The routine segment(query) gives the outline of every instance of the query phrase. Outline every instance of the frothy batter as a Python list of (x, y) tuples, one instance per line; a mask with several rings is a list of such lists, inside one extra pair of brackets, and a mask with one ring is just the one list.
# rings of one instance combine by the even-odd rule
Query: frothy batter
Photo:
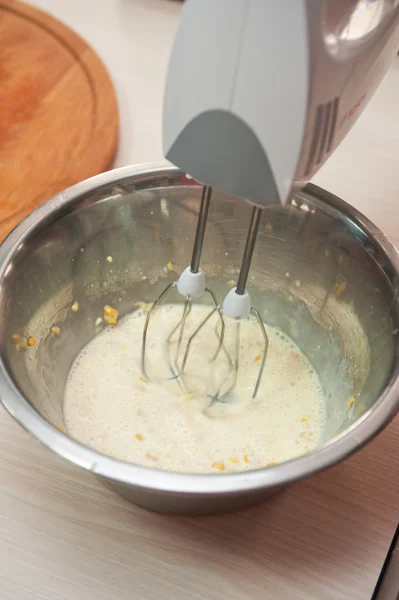
[[(141, 340), (146, 312), (139, 310), (125, 317), (114, 327), (109, 327), (96, 336), (79, 354), (73, 365), (67, 381), (64, 402), (65, 422), (70, 435), (82, 443), (98, 451), (129, 462), (165, 470), (197, 473), (218, 472), (234, 472), (264, 467), (293, 458), (314, 448), (320, 442), (325, 422), (325, 409), (322, 391), (315, 371), (293, 342), (278, 330), (266, 326), (269, 344), (261, 386), (255, 400), (252, 395), (259, 369), (263, 349), (259, 326), (255, 321), (241, 321), (240, 369), (231, 404), (215, 404), (209, 409), (210, 395), (226, 383), (228, 364), (224, 351), (220, 353), (215, 364), (211, 367), (208, 362), (217, 346), (215, 331), (216, 320), (207, 327), (194, 346), (187, 364), (186, 393), (171, 376), (165, 356), (165, 340), (181, 316), (182, 305), (166, 305), (155, 314), (148, 336), (147, 368), (152, 380), (148, 382), (143, 378), (140, 369)], [(210, 310), (198, 305), (193, 307), (186, 330), (187, 335)], [(232, 354), (234, 350), (234, 323), (226, 325), (226, 347)]]

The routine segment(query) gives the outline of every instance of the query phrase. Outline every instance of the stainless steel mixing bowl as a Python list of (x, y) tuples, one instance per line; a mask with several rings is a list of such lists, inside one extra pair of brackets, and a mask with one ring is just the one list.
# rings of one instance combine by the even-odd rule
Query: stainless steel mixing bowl
[[(258, 501), (291, 483), (335, 464), (360, 448), (388, 423), (399, 407), (398, 361), (398, 256), (395, 249), (371, 223), (344, 202), (315, 186), (309, 186), (288, 206), (266, 208), (251, 270), (250, 292), (265, 321), (280, 328), (295, 340), (317, 370), (325, 393), (328, 418), (323, 444), (313, 452), (277, 466), (239, 474), (192, 475), (163, 472), (112, 459), (78, 443), (56, 427), (63, 424), (63, 390), (70, 366), (79, 351), (96, 333), (95, 321), (107, 303), (118, 308), (122, 315), (132, 310), (136, 301), (151, 301), (189, 262), (201, 189), (172, 167), (125, 167), (87, 180), (58, 195), (34, 212), (13, 231), (0, 248), (0, 394), (2, 403), (19, 423), (55, 452), (105, 480), (123, 496), (140, 505), (157, 511), (200, 514), (232, 510)], [(239, 266), (251, 210), (248, 204), (215, 192), (212, 199), (202, 264), (211, 287), (222, 299)], [(33, 335), (37, 343), (26, 350), (17, 351), (12, 334)], [(77, 314), (69, 309), (75, 299), (81, 304)], [(62, 329), (58, 337), (49, 331), (55, 323)], [(176, 274), (163, 268), (172, 261)], [(114, 258), (111, 264), (105, 258), (110, 255)]]

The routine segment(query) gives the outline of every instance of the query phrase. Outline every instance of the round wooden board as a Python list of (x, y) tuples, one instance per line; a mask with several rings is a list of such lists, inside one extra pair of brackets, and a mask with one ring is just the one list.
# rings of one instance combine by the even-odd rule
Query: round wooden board
[(69, 28), (46, 13), (14, 0), (0, 0), (0, 241), (28, 213), (48, 198), (75, 183), (110, 168), (117, 148), (118, 130), (118, 113), (115, 93), (109, 76), (102, 62), (91, 48)]

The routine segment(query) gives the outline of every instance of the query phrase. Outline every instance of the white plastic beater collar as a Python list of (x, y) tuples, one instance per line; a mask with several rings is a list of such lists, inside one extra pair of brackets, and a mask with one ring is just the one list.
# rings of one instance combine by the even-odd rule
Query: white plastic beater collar
[(251, 311), (251, 302), (250, 297), (246, 289), (242, 295), (237, 293), (235, 287), (227, 294), (223, 302), (222, 309), (223, 307), (223, 314), (233, 319), (244, 318), (248, 317)]
[(202, 296), (204, 294), (206, 285), (205, 281), (205, 277), (201, 269), (197, 273), (193, 273), (190, 267), (187, 267), (181, 274), (177, 282), (177, 288), (180, 294), (185, 297), (189, 296), (195, 298)]

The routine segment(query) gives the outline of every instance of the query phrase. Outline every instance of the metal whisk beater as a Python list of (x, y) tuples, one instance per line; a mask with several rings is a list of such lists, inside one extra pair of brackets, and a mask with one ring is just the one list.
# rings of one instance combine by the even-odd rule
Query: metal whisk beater
[[(188, 317), (192, 308), (193, 299), (198, 298), (206, 294), (211, 298), (212, 308), (207, 318), (211, 318), (216, 312), (219, 318), (220, 330), (217, 331), (218, 343), (216, 350), (211, 360), (216, 359), (223, 345), (225, 326), (222, 315), (221, 309), (212, 290), (207, 287), (204, 274), (200, 268), (200, 262), (212, 190), (210, 186), (204, 186), (202, 194), (191, 261), (190, 265), (183, 271), (178, 280), (167, 285), (151, 306), (147, 314), (143, 332), (141, 355), (141, 370), (146, 379), (149, 379), (146, 366), (146, 352), (148, 331), (151, 318), (158, 305), (162, 302), (175, 287), (185, 299), (181, 318), (168, 336), (166, 342), (169, 367), (172, 377), (177, 379), (180, 384), (185, 384), (180, 376), (185, 365), (179, 365), (180, 350), (184, 335), (184, 331)], [(171, 342), (176, 333), (178, 334), (176, 349), (172, 358), (171, 354)]]
[[(225, 298), (221, 308), (223, 315), (235, 320), (235, 347), (233, 360), (229, 355), (223, 343), (222, 346), (228, 359), (230, 370), (219, 387), (217, 392), (211, 396), (211, 405), (215, 402), (231, 402), (230, 396), (236, 385), (240, 362), (240, 330), (241, 320), (248, 317), (252, 314), (258, 322), (263, 338), (263, 349), (258, 376), (255, 385), (252, 398), (256, 397), (262, 380), (268, 347), (268, 338), (265, 327), (259, 312), (256, 308), (252, 307), (250, 297), (246, 287), (250, 268), (261, 219), (261, 211), (260, 207), (254, 207), (252, 213), (239, 275), (237, 286), (230, 291)], [(188, 341), (182, 364), (181, 375), (184, 375), (184, 371), (189, 355), (192, 343), (209, 320), (209, 314), (199, 325)]]
[[(222, 351), (227, 360), (227, 373), (220, 384), (216, 393), (210, 394), (211, 405), (215, 402), (231, 402), (231, 393), (236, 385), (240, 362), (240, 320), (253, 315), (259, 324), (264, 344), (258, 375), (252, 397), (256, 398), (262, 379), (268, 346), (268, 338), (263, 322), (257, 309), (251, 306), (251, 300), (246, 288), (252, 258), (261, 218), (261, 209), (254, 206), (237, 284), (226, 296), (222, 306), (219, 305), (213, 291), (206, 287), (205, 278), (200, 268), (200, 261), (212, 189), (204, 186), (202, 196), (191, 262), (190, 266), (185, 269), (177, 281), (169, 284), (153, 303), (147, 314), (143, 332), (141, 358), (141, 367), (144, 376), (148, 379), (146, 364), (146, 352), (148, 328), (154, 311), (175, 286), (185, 299), (181, 318), (166, 339), (169, 367), (172, 377), (176, 379), (185, 391), (189, 391), (185, 379), (186, 367), (194, 341), (215, 314), (219, 317), (214, 331), (218, 340), (216, 349), (209, 362), (214, 362)], [(194, 331), (189, 338), (184, 352), (180, 352), (187, 320), (192, 308), (193, 300), (206, 293), (211, 297), (212, 306), (211, 310)], [(224, 344), (225, 328), (224, 316), (235, 320), (235, 333), (234, 356), (232, 357)], [(173, 358), (170, 351), (172, 338), (177, 334), (178, 338)]]

